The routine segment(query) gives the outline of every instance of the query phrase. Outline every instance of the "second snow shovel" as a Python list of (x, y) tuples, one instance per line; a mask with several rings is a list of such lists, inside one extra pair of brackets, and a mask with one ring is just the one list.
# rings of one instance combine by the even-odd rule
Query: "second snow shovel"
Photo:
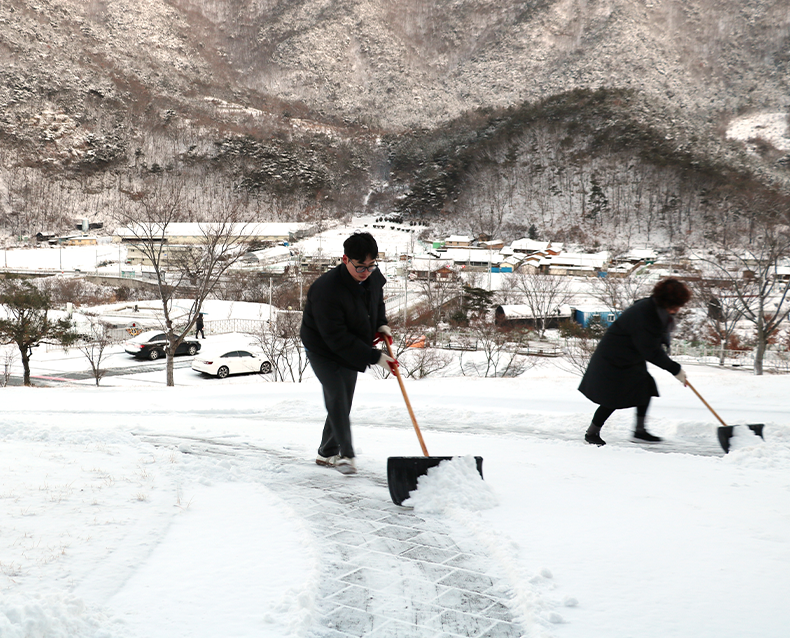
[[(423, 457), (389, 457), (387, 465), (387, 476), (390, 495), (394, 504), (399, 505), (409, 497), (409, 493), (417, 488), (418, 477), (425, 475), (430, 468), (438, 465), (443, 461), (452, 459), (454, 457), (433, 457), (429, 454), (408, 397), (398, 366), (394, 366), (393, 371), (398, 381), (414, 428), (423, 453)], [(482, 457), (476, 455), (475, 459), (478, 472), (482, 478)], [(390, 357), (395, 358), (388, 340), (384, 339)]]
[[(722, 425), (717, 428), (717, 432), (718, 440), (725, 453), (728, 453), (730, 448), (730, 440), (733, 436), (734, 426), (728, 426), (693, 386), (687, 379), (686, 384), (712, 413)], [(763, 433), (764, 424), (745, 424), (749, 429), (764, 440)]]

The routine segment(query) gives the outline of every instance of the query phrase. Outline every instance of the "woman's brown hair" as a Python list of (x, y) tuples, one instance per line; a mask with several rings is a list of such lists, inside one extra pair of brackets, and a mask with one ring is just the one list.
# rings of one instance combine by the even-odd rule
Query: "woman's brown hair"
[(685, 284), (675, 278), (667, 278), (657, 283), (652, 292), (652, 296), (659, 307), (667, 309), (681, 307), (687, 303), (691, 296), (691, 292)]

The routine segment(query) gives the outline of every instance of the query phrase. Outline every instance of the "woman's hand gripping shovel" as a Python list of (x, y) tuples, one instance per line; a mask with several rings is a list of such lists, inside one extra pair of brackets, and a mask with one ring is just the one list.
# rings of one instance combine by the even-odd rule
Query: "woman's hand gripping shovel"
[[(430, 468), (438, 465), (443, 461), (452, 459), (454, 457), (430, 457), (421, 433), (396, 362), (391, 368), (398, 381), (406, 406), (423, 453), (423, 457), (388, 457), (387, 473), (389, 492), (394, 504), (399, 505), (409, 497), (409, 493), (417, 488), (417, 483), (420, 476), (425, 475)], [(482, 457), (476, 455), (475, 459), (478, 472), (482, 479)], [(390, 357), (395, 358), (389, 341), (386, 337), (382, 339), (385, 343)]]
[[(686, 378), (685, 383), (697, 396), (722, 425), (717, 428), (717, 432), (718, 440), (725, 453), (728, 453), (730, 448), (730, 440), (733, 435), (733, 431), (735, 426), (727, 425), (716, 412), (707, 402)], [(764, 424), (745, 424), (755, 435), (760, 436), (764, 441), (763, 432)]]

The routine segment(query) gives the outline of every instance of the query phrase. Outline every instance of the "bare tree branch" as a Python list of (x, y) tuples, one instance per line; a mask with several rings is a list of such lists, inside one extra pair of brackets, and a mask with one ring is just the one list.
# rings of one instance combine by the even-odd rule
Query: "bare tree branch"
[[(197, 206), (187, 195), (182, 182), (166, 177), (127, 191), (129, 199), (116, 213), (116, 221), (127, 229), (128, 241), (135, 246), (154, 273), (163, 309), (163, 330), (168, 340), (167, 359), (167, 386), (173, 386), (173, 359), (176, 349), (192, 328), (205, 300), (209, 297), (227, 271), (244, 252), (246, 230), (250, 227), (249, 212), (229, 193), (220, 193)], [(200, 233), (196, 242), (184, 245), (172, 245), (169, 230), (173, 224), (188, 220), (198, 223)], [(173, 315), (174, 299), (188, 298), (193, 300), (187, 316), (176, 324)]]

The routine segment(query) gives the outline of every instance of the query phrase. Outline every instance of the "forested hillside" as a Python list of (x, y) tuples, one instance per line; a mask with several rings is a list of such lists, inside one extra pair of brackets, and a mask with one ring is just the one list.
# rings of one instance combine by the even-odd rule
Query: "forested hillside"
[(741, 230), (740, 222), (785, 206), (790, 160), (784, 145), (757, 133), (748, 145), (728, 138), (728, 127), (736, 116), (787, 113), (790, 96), (790, 11), (783, 1), (572, 0), (391, 2), (382, 0), (293, 1), (89, 0), (4, 0), (0, 12), (0, 232), (16, 237), (66, 229), (82, 216), (111, 223), (117, 211), (152, 188), (178, 191), (183, 219), (198, 219), (218, 201), (231, 202), (259, 220), (317, 220), (357, 212), (400, 212), (458, 230), (502, 235), (506, 239), (527, 234), (588, 244), (625, 245), (639, 240), (676, 244)]

